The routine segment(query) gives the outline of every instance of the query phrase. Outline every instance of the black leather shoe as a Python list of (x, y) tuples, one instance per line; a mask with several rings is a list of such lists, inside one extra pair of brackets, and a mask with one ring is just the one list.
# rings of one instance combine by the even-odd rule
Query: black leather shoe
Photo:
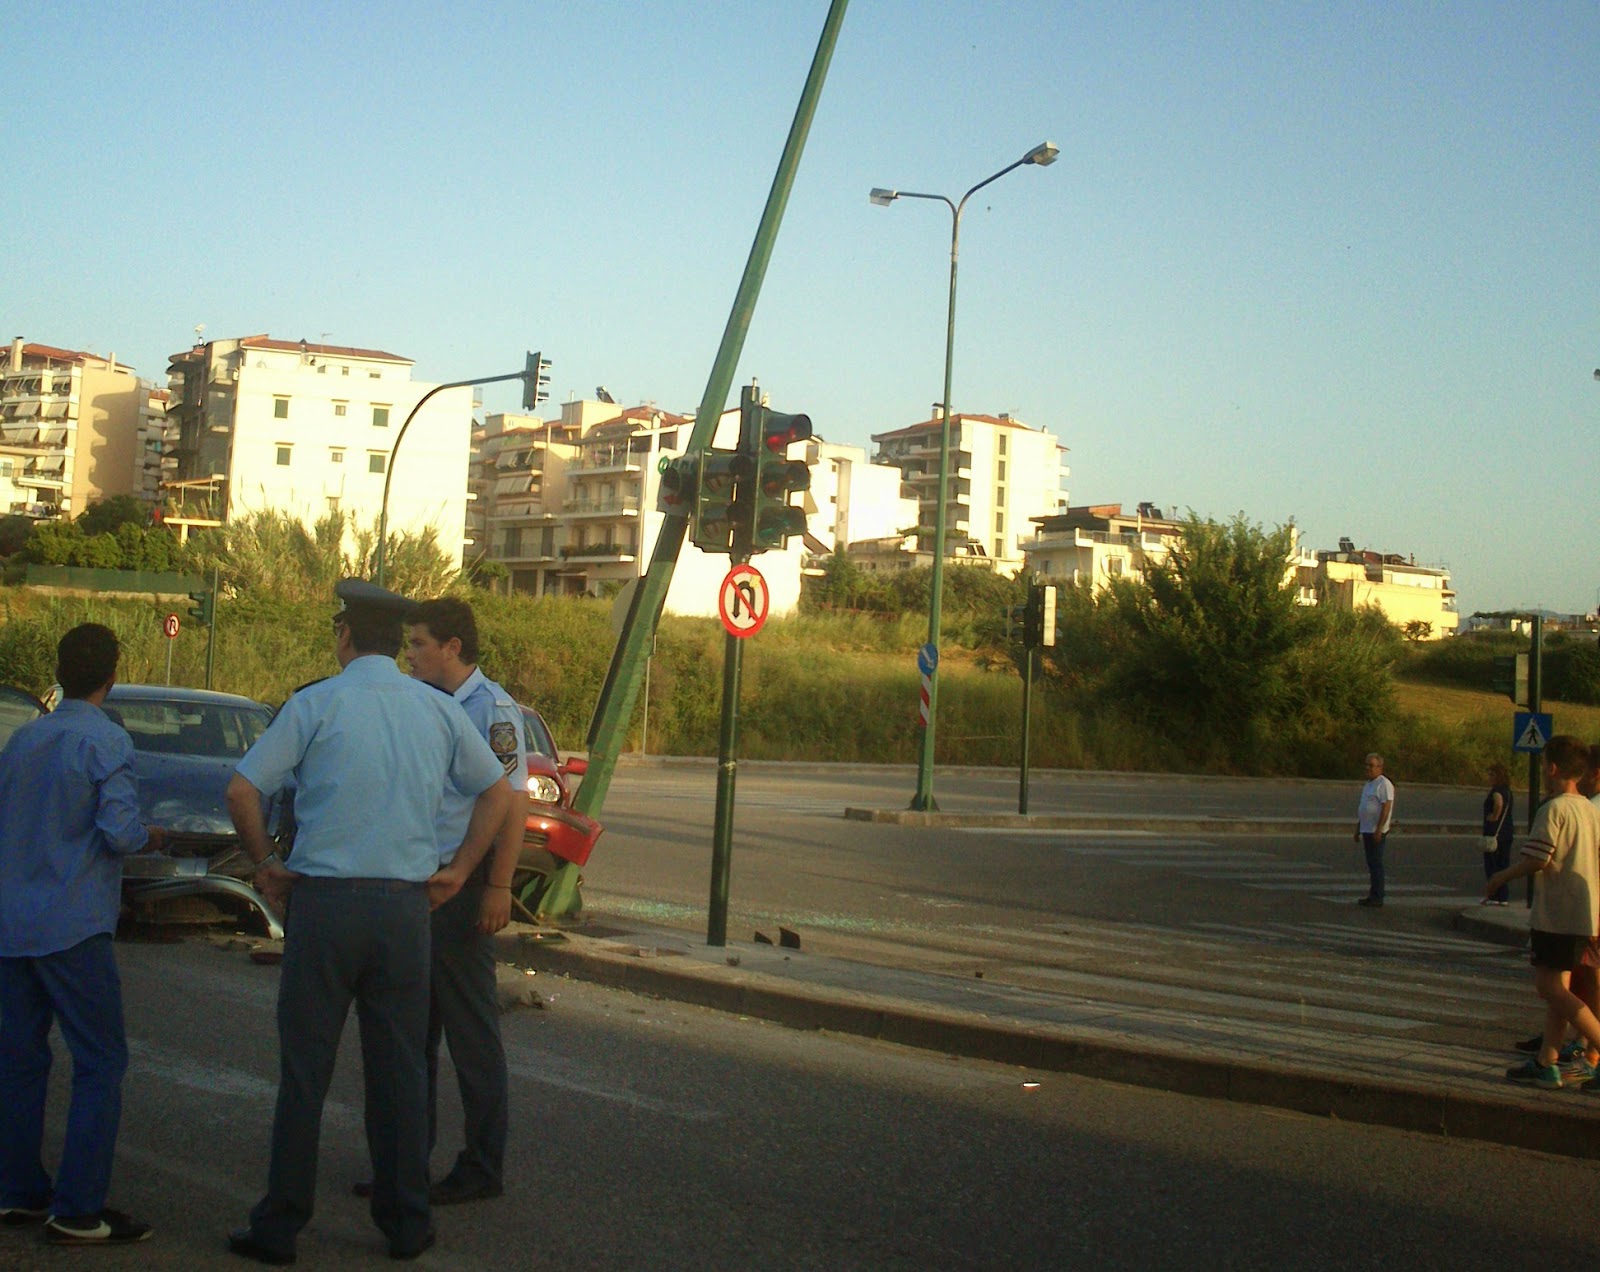
[(288, 1265), (296, 1262), (297, 1256), (295, 1252), (274, 1250), (260, 1243), (255, 1237), (251, 1229), (245, 1228), (230, 1233), (227, 1239), (227, 1245), (230, 1253), (266, 1264), (275, 1265)]
[(1358, 906), (1373, 908), (1382, 908), (1385, 902), (1380, 898), (1368, 896), (1358, 900)]
[(430, 1204), (445, 1206), (501, 1197), (504, 1188), (498, 1183), (464, 1181), (452, 1175), (431, 1185), (429, 1191)]
[(391, 1246), (389, 1252), (391, 1258), (397, 1260), (410, 1260), (418, 1257), (433, 1246), (436, 1241), (436, 1231), (430, 1227), (417, 1244), (405, 1247), (397, 1246)]

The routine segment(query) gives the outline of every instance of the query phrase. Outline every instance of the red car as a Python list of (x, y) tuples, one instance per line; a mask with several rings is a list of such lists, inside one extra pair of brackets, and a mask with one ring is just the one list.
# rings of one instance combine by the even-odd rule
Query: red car
[(570, 777), (581, 777), (587, 770), (587, 760), (576, 757), (561, 761), (549, 730), (537, 711), (522, 706), (528, 772), (527, 787), (529, 799), (522, 858), (514, 890), (521, 891), (531, 873), (546, 874), (563, 863), (585, 864), (603, 830), (602, 825), (571, 807)]

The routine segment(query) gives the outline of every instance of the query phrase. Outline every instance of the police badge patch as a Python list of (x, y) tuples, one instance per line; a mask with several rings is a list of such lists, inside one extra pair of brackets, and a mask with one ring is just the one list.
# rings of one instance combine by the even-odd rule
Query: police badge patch
[(489, 745), (501, 762), (508, 776), (514, 775), (517, 764), (517, 751), (516, 726), (509, 722), (497, 721), (490, 724), (488, 736)]

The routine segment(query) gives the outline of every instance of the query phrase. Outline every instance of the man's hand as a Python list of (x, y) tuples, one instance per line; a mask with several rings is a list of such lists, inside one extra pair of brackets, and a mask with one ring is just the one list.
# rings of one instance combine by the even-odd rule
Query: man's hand
[(492, 935), (506, 927), (510, 921), (511, 911), (511, 892), (509, 887), (496, 887), (491, 885), (484, 888), (476, 930), (485, 935)]
[(459, 892), (465, 881), (465, 876), (457, 870), (453, 862), (439, 870), (426, 881), (425, 886), (429, 897), (430, 909), (435, 910), (451, 899)]
[(258, 869), (251, 878), (251, 884), (280, 918), (286, 916), (290, 894), (294, 885), (301, 876), (275, 861)]
[(165, 853), (169, 840), (168, 831), (158, 826), (146, 826), (148, 836), (146, 844), (138, 851), (146, 853)]

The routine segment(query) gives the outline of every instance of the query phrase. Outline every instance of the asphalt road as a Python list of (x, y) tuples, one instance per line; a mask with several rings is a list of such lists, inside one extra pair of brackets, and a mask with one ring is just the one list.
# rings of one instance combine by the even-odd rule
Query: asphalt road
[[(1593, 1220), (1581, 1201), (1600, 1186), (1600, 1167), (1590, 1163), (895, 1049), (560, 981), (541, 983), (549, 1009), (507, 1015), (515, 1117), (509, 1195), (495, 1202), (438, 1213), (441, 1242), (418, 1266), (467, 1269), (1022, 1268), (1333, 1268), (1403, 1266), (1470, 1268), (1585, 1263), (1593, 1250)], [(133, 1053), (113, 1201), (158, 1225), (153, 1242), (128, 1250), (78, 1254), (42, 1249), (31, 1232), (0, 1230), (0, 1266), (204, 1269), (252, 1266), (223, 1254), (222, 1237), (255, 1198), (263, 1180), (277, 1051), (271, 1025), (276, 970), (249, 963), (242, 952), (194, 941), (178, 945), (120, 945)], [(354, 1033), (350, 1033), (331, 1095), (321, 1157), (322, 1206), (302, 1241), (300, 1267), (392, 1267), (363, 1209), (343, 1188), (366, 1171)], [(456, 1134), (453, 1100), (445, 1104), (445, 1143)], [(62, 1065), (51, 1123), (60, 1126)]]

